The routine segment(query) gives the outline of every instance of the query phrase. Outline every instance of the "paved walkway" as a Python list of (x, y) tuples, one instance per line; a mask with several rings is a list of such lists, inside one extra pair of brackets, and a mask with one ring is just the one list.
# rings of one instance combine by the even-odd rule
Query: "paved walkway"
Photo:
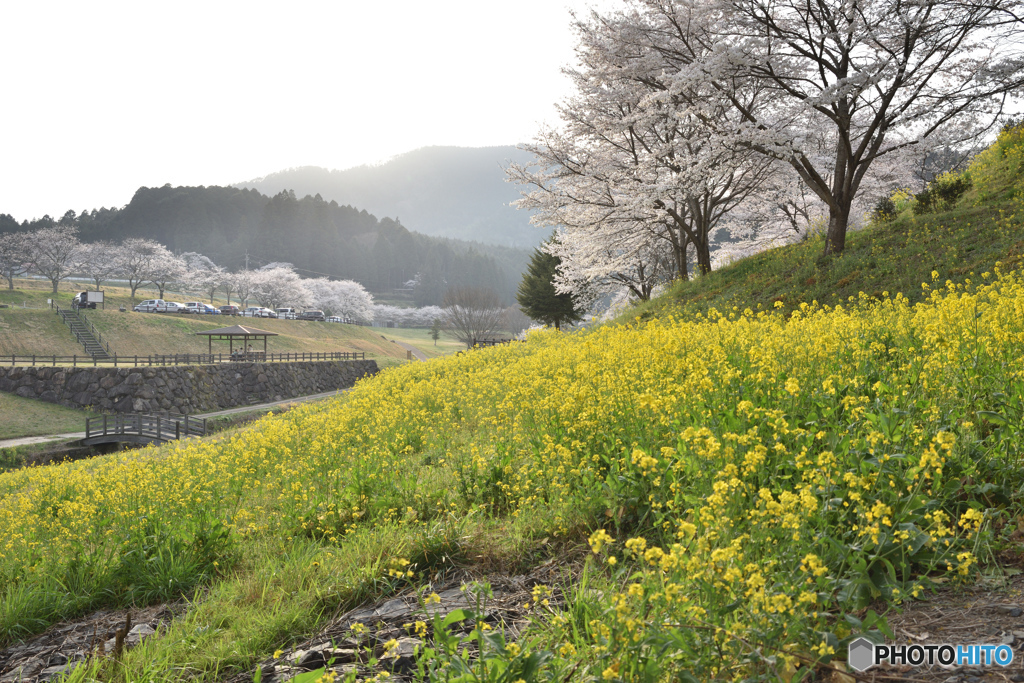
[(400, 346), (405, 349), (412, 352), (413, 356), (417, 359), (421, 361), (427, 361), (428, 357), (421, 351), (416, 347), (412, 345), (396, 340), (391, 340)]
[[(296, 402), (305, 402), (337, 396), (350, 389), (342, 389), (334, 391), (294, 398), (262, 404), (243, 406), (212, 412), (194, 415), (191, 417), (210, 418), (271, 408), (275, 406)], [(86, 432), (80, 432), (18, 438), (4, 440), (0, 440), (0, 448), (4, 448), (41, 443), (60, 440), (71, 440), (85, 438)]]

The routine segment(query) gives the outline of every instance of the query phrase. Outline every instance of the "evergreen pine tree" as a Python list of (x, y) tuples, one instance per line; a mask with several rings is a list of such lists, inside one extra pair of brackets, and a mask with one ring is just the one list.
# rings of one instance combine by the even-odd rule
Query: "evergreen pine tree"
[(529, 265), (518, 288), (517, 299), (521, 309), (529, 318), (547, 325), (552, 325), (559, 330), (562, 325), (577, 322), (582, 319), (584, 311), (579, 309), (571, 294), (560, 294), (556, 292), (553, 280), (561, 259), (539, 249), (535, 249)]

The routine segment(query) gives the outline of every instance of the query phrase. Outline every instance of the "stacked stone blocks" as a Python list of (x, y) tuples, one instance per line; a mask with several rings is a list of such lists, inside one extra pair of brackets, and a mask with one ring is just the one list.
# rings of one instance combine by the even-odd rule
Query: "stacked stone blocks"
[(100, 412), (145, 413), (173, 412), (194, 414), (239, 406), (275, 401), (351, 387), (359, 378), (378, 372), (375, 360), (272, 363), (228, 363), (205, 365), (116, 368), (13, 367), (0, 368), (0, 391), (75, 408), (85, 408)]

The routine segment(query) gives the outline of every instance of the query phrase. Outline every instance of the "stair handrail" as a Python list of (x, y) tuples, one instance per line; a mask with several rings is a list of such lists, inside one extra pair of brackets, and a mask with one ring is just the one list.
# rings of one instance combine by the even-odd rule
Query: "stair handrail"
[[(93, 336), (92, 341), (99, 345), (102, 351), (105, 347), (106, 356), (112, 356), (113, 355), (108, 344), (103, 341), (101, 335), (92, 323), (82, 314), (62, 308), (54, 302), (53, 306), (62, 320), (69, 328), (75, 337), (77, 342), (83, 345), (87, 353), (89, 349), (89, 340), (83, 341), (83, 331), (89, 331)], [(78, 321), (83, 329), (77, 329), (73, 321)]]
[(105, 349), (107, 355), (113, 355), (111, 351), (108, 343), (104, 341), (101, 334), (84, 313), (79, 314), (79, 316), (86, 324), (101, 347)]

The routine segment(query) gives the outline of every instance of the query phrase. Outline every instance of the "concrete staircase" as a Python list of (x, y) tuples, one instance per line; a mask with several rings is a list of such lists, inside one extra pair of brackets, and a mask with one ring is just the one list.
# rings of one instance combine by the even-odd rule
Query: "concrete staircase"
[(108, 344), (104, 343), (100, 334), (95, 328), (90, 321), (73, 310), (65, 309), (55, 306), (57, 313), (75, 336), (78, 342), (82, 344), (87, 354), (97, 360), (106, 360), (113, 357)]

